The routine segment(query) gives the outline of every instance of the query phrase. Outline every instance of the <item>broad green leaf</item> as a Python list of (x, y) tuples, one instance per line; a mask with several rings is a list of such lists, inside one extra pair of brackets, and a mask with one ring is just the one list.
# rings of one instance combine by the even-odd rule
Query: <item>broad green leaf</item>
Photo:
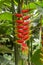
[(35, 2), (32, 2), (28, 4), (29, 8), (31, 8), (35, 9), (37, 6), (33, 3)]
[(0, 1), (0, 8), (1, 8), (4, 2), (5, 1)]
[(43, 18), (41, 21), (42, 27), (43, 25)]
[(36, 2), (36, 4), (37, 4), (42, 7), (43, 7), (43, 0), (42, 2), (40, 1)]
[(32, 57), (32, 62), (36, 65), (43, 65), (43, 64), (40, 59), (41, 57), (40, 52), (41, 54), (41, 50), (39, 48), (34, 54)]
[(20, 1), (18, 0), (14, 0), (18, 3)]
[(0, 16), (0, 21), (3, 20), (8, 20), (12, 21), (12, 14), (9, 12), (3, 12), (5, 13), (1, 13)]
[(0, 23), (0, 34), (2, 34), (11, 35), (12, 31), (12, 26), (13, 28), (12, 23), (8, 22), (10, 21), (6, 21), (2, 23)]
[(0, 53), (12, 53), (12, 50), (11, 50), (4, 45), (0, 45)]
[(4, 0), (4, 4), (9, 7), (11, 7), (11, 0)]
[(14, 3), (15, 5), (19, 5), (18, 4), (15, 0)]

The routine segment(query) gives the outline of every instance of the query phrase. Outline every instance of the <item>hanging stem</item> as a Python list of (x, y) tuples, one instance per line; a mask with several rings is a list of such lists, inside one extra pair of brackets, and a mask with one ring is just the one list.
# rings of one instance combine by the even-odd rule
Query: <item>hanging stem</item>
[[(32, 36), (31, 38), (31, 60), (32, 58)], [(31, 61), (31, 65), (32, 65), (32, 59)]]
[[(42, 27), (40, 25), (39, 37), (39, 41), (40, 39), (39, 43), (41, 43), (41, 39)], [(41, 45), (40, 44), (40, 46), (41, 46)]]
[(31, 58), (32, 56), (32, 36), (31, 38)]
[[(18, 0), (18, 13), (22, 14), (21, 13), (22, 7), (23, 1), (24, 0)], [(21, 61), (21, 65), (23, 65), (23, 58)], [(20, 19), (19, 17), (18, 19)], [(19, 59), (20, 59), (20, 58), (19, 57)]]
[(28, 65), (32, 65), (32, 59), (31, 61), (32, 57), (32, 36), (29, 41), (30, 44), (31, 42), (30, 49), (28, 56)]
[(21, 13), (21, 2), (22, 1), (18, 0), (18, 13)]
[(26, 5), (28, 5), (28, 0), (26, 0)]
[(40, 46), (41, 48), (41, 44), (42, 38), (41, 39), (42, 33), (42, 16), (41, 14), (40, 21), (40, 29), (39, 34), (39, 38), (40, 42), (39, 40)]
[(22, 62), (21, 65), (24, 65), (24, 60), (22, 58)]
[(15, 33), (14, 29), (15, 31), (15, 16), (13, 15), (15, 11), (14, 6), (14, 0), (11, 0), (12, 12), (12, 16), (13, 28), (13, 32), (14, 40), (13, 38), (14, 47), (14, 51), (15, 61), (15, 65), (18, 65), (18, 47), (15, 41), (16, 41)]

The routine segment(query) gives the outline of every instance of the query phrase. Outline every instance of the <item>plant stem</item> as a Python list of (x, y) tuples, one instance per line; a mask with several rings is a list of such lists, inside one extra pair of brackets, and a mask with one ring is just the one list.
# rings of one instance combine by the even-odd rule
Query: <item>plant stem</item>
[(32, 56), (32, 36), (31, 38), (31, 58)]
[(14, 49), (15, 61), (15, 65), (18, 65), (18, 47), (15, 41), (16, 41), (15, 33), (14, 29), (15, 31), (15, 16), (13, 15), (15, 11), (14, 6), (14, 0), (11, 0), (12, 12), (12, 16), (13, 28), (13, 34), (14, 38), (13, 41), (14, 45)]
[[(29, 57), (30, 59), (30, 50), (28, 49), (28, 65), (30, 65), (30, 61), (29, 63), (30, 60)], [(28, 44), (28, 48), (29, 48), (30, 39), (27, 43), (28, 43), (27, 46)]]
[[(20, 0), (18, 0), (18, 13), (21, 13), (21, 4)], [(19, 17), (19, 19), (20, 19), (20, 18)]]
[(42, 27), (40, 25), (39, 37), (39, 41), (40, 39), (39, 44), (40, 42), (40, 48), (41, 46), (41, 39)]
[(32, 57), (32, 36), (29, 41), (29, 43), (31, 43), (29, 52), (28, 57), (28, 65), (32, 65), (32, 59), (31, 61)]
[(26, 0), (26, 5), (28, 5), (28, 0)]
[[(31, 38), (31, 60), (32, 58), (32, 36)], [(31, 65), (32, 65), (32, 59), (31, 61)]]

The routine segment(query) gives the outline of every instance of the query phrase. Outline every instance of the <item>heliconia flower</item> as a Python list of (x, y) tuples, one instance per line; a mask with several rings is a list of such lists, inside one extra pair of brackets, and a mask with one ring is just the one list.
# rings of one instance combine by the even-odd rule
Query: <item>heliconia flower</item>
[(23, 42), (22, 45), (22, 47), (27, 47), (27, 44)]
[(21, 11), (23, 12), (21, 13), (26, 13), (30, 11), (32, 9), (26, 9)]
[(17, 13), (16, 12), (15, 16), (20, 18), (21, 17), (24, 15)]
[(25, 32), (24, 30), (23, 35), (27, 35), (28, 33), (28, 31)]
[(30, 18), (30, 14), (29, 16), (25, 16), (24, 15), (23, 20), (26, 20)]
[(30, 11), (27, 9), (24, 10), (22, 10), (22, 13), (26, 13)]
[(22, 47), (22, 51), (26, 50), (24, 49), (26, 48)]
[(23, 29), (24, 30), (28, 30), (28, 26), (24, 26)]
[(18, 43), (23, 43), (25, 41), (23, 40), (17, 40)]
[(26, 10), (22, 10), (22, 13), (26, 13), (30, 10), (27, 9)]
[(30, 21), (25, 21), (27, 22), (23, 22), (23, 24), (24, 26), (29, 24)]
[(22, 28), (25, 26), (21, 25), (23, 26), (18, 25), (17, 28), (21, 29)]
[(29, 47), (27, 45), (26, 49), (27, 51)]
[(22, 20), (16, 20), (17, 23), (21, 24), (25, 21)]
[(19, 33), (18, 32), (18, 36), (17, 34), (18, 38), (23, 38), (23, 34)]
[(23, 22), (23, 25), (28, 25), (30, 23), (28, 22)]
[(27, 40), (29, 37), (30, 36), (26, 35), (23, 37), (23, 40)]
[(24, 46), (23, 44), (22, 49), (22, 51), (26, 51), (27, 54), (28, 52), (28, 46)]
[(18, 29), (19, 34), (20, 33), (23, 33), (25, 31), (22, 29)]

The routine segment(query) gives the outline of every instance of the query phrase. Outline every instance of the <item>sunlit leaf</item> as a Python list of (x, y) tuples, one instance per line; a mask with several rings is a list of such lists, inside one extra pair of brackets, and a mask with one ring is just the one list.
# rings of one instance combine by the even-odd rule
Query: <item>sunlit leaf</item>
[(1, 13), (0, 16), (0, 21), (3, 20), (10, 20), (11, 22), (12, 18), (12, 14), (8, 12), (3, 12), (5, 13)]

